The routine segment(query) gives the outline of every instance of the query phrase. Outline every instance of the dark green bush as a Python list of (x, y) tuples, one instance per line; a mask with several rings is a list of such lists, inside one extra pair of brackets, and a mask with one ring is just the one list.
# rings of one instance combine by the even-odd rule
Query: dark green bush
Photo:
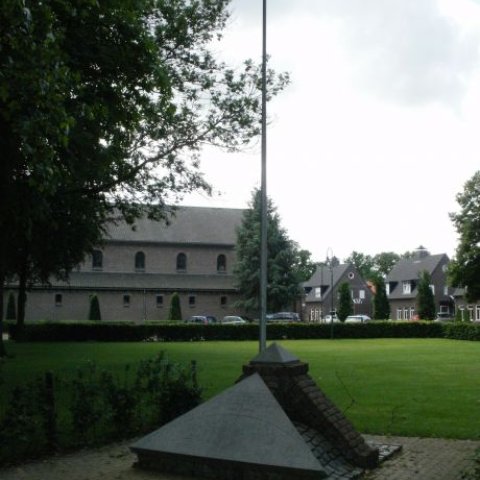
[[(81, 323), (48, 323), (26, 324), (20, 341), (186, 341), (231, 340), (258, 340), (259, 324), (233, 325), (224, 325), (220, 324), (210, 325), (186, 324), (178, 322), (163, 322), (139, 324), (128, 323), (85, 322)], [(409, 322), (373, 321), (366, 324), (354, 324), (334, 323), (333, 328), (333, 338), (445, 338), (447, 329), (460, 327), (460, 324), (443, 324), (436, 322)], [(279, 324), (267, 325), (269, 339), (331, 339), (332, 328), (330, 324), (292, 323)], [(449, 333), (447, 338), (453, 338), (476, 339), (476, 326), (462, 322), (466, 329)], [(9, 329), (13, 339), (17, 339), (15, 325), (11, 325)], [(470, 325), (474, 331), (467, 330)]]
[(73, 379), (53, 378), (51, 374), (20, 386), (15, 387), (6, 398), (6, 407), (0, 413), (0, 467), (58, 451), (86, 446), (103, 444), (152, 430), (169, 421), (199, 404), (201, 400), (201, 392), (191, 369), (178, 366), (161, 353), (154, 358), (142, 361), (134, 372), (126, 365), (122, 378), (115, 377), (109, 371), (101, 371), (92, 363), (78, 370)]

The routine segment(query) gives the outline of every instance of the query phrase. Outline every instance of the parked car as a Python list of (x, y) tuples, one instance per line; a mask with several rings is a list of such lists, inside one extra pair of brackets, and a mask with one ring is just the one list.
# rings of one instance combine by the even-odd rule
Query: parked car
[(224, 316), (221, 322), (223, 324), (231, 324), (235, 325), (246, 324), (247, 322), (246, 320), (239, 316), (236, 316), (230, 315), (228, 316)]
[(340, 321), (335, 313), (333, 316), (329, 314), (330, 315), (326, 315), (323, 320), (324, 320), (324, 323), (332, 323), (332, 317), (333, 319), (333, 323), (337, 323)]
[(209, 315), (194, 315), (185, 320), (185, 323), (205, 324), (212, 324), (217, 323), (217, 320), (215, 316)]
[(298, 314), (299, 313), (291, 312), (277, 312), (279, 313), (267, 314), (266, 317), (267, 322), (300, 322), (300, 318)]
[(437, 322), (452, 322), (455, 320), (453, 316), (450, 313), (446, 312), (439, 312), (436, 317), (435, 320)]
[(367, 315), (360, 314), (356, 315), (352, 315), (348, 316), (345, 320), (345, 323), (366, 323), (372, 320), (371, 319), (368, 315)]

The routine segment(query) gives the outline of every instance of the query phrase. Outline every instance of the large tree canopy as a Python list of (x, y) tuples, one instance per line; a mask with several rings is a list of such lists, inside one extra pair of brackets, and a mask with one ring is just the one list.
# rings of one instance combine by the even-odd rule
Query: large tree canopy
[[(218, 37), (228, 17), (228, 0), (137, 0), (133, 2), (82, 0), (4, 0), (0, 5), (0, 171), (0, 289), (3, 289), (5, 275), (17, 274), (28, 256), (27, 271), (42, 277), (48, 273), (63, 274), (101, 237), (101, 230), (114, 208), (130, 222), (143, 212), (158, 219), (165, 216), (165, 204), (194, 189), (210, 190), (199, 169), (198, 155), (203, 145), (210, 144), (236, 151), (260, 131), (260, 68), (248, 60), (241, 71), (235, 71), (215, 59), (210, 50), (211, 42)], [(63, 240), (54, 243), (57, 252), (74, 238), (76, 243), (70, 252), (50, 257), (41, 252), (53, 238)], [(283, 88), (288, 79), (268, 71), (269, 98)], [(79, 237), (62, 221), (65, 216), (86, 234)], [(0, 290), (0, 335), (3, 296)], [(62, 201), (61, 214), (56, 211)]]
[(450, 262), (449, 269), (449, 278), (452, 285), (456, 287), (464, 287), (467, 300), (473, 302), (480, 299), (480, 171), (478, 171), (466, 183), (463, 192), (459, 193), (456, 197), (460, 207), (460, 211), (450, 215), (459, 236), (459, 243), (456, 249), (456, 254), (454, 259)]
[[(300, 292), (300, 283), (309, 279), (315, 270), (315, 265), (310, 259), (310, 252), (299, 249), (298, 245), (288, 237), (287, 232), (280, 226), (280, 218), (272, 202), (268, 199), (267, 212), (267, 267), (268, 271), (267, 288), (267, 309), (271, 312), (276, 312), (286, 309), (291, 309)], [(237, 261), (235, 269), (239, 290), (243, 297), (240, 305), (251, 312), (258, 313), (260, 297), (260, 255), (261, 194), (257, 189), (253, 194), (249, 209), (245, 211), (243, 221), (237, 232), (237, 242), (236, 247)]]

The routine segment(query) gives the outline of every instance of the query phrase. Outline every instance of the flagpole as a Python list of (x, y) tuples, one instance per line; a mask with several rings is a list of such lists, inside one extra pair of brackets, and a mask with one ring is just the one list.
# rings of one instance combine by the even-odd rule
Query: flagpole
[(262, 129), (261, 152), (261, 222), (260, 283), (260, 314), (259, 351), (261, 352), (266, 349), (266, 321), (267, 299), (267, 224), (267, 192), (266, 169), (267, 165), (266, 158), (266, 75), (267, 71), (266, 66), (267, 62), (266, 45), (266, 27), (267, 5), (267, 0), (263, 0), (263, 17), (262, 40)]

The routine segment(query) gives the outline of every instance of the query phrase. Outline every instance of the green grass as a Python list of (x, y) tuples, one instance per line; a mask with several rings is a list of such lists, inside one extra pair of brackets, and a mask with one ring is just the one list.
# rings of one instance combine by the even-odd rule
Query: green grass
[[(327, 395), (340, 407), (359, 430), (363, 433), (480, 439), (480, 343), (439, 339), (373, 339), (369, 340), (313, 340), (283, 341), (278, 343), (310, 364), (310, 374)], [(7, 343), (8, 352), (15, 357), (5, 361), (2, 367), (4, 383), (2, 389), (51, 369), (60, 375), (68, 375), (78, 367), (92, 360), (101, 367), (121, 371), (126, 363), (133, 364), (164, 350), (173, 361), (186, 364), (193, 360), (198, 362), (198, 378), (207, 398), (232, 385), (241, 373), (241, 366), (257, 354), (258, 347), (256, 342), (180, 342), (176, 343), (39, 343), (21, 344)]]

